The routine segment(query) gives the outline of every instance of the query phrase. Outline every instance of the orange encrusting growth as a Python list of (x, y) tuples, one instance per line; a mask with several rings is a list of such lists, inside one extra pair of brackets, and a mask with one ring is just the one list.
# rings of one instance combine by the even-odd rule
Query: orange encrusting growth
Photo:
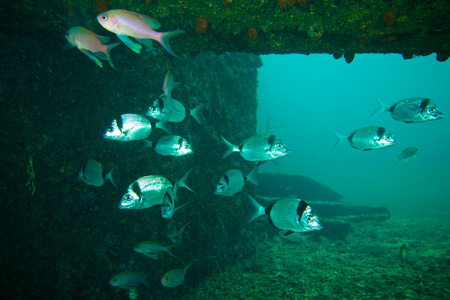
[(256, 40), (258, 34), (255, 28), (250, 28), (248, 32), (248, 35), (251, 40)]
[(278, 3), (280, 7), (284, 9), (292, 7), (294, 4), (295, 6), (296, 0), (279, 0)]
[(196, 25), (195, 27), (197, 34), (203, 34), (207, 28), (208, 24), (208, 23), (207, 19), (200, 17), (198, 18), (196, 18)]
[(383, 17), (383, 21), (387, 26), (392, 27), (396, 18), (395, 14), (391, 11), (388, 11)]
[(99, 14), (108, 10), (108, 3), (104, 0), (97, 0), (95, 5), (97, 14)]

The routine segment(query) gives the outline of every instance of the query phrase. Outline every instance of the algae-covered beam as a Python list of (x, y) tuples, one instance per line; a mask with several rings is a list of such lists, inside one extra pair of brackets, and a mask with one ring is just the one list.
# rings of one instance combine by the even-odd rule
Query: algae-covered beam
[(126, 9), (150, 16), (160, 21), (162, 31), (182, 29), (188, 33), (172, 40), (173, 47), (177, 53), (196, 54), (203, 50), (211, 50), (217, 53), (230, 52), (250, 52), (258, 54), (283, 53), (333, 53), (337, 57), (347, 53), (346, 59), (350, 59), (354, 53), (401, 53), (406, 59), (418, 55), (426, 55), (436, 52), (438, 60), (443, 61), (450, 56), (450, 2), (446, 0), (414, 1), (376, 0), (174, 0), (90, 0), (62, 0), (52, 4), (43, 1), (3, 4), (8, 6), (8, 11), (17, 11), (19, 16), (8, 15), (12, 22), (4, 22), (3, 26), (17, 29), (22, 27), (64, 31), (73, 26), (83, 26), (101, 34), (105, 33), (94, 17), (105, 9)]

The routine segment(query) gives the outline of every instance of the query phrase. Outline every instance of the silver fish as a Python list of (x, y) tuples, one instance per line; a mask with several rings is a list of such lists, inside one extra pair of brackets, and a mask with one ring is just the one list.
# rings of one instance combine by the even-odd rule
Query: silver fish
[(256, 166), (247, 176), (241, 170), (237, 169), (233, 169), (229, 170), (220, 178), (219, 182), (216, 187), (214, 194), (222, 196), (231, 196), (241, 191), (247, 181), (248, 181), (256, 185), (257, 183), (255, 176), (256, 171), (257, 172)]
[(431, 99), (423, 97), (419, 97), (415, 98), (411, 98), (402, 100), (391, 106), (385, 105), (384, 103), (377, 99), (378, 107), (372, 114), (372, 116), (385, 112), (390, 112), (393, 118), (399, 121), (407, 123), (417, 123), (430, 121), (434, 120), (438, 120), (444, 118), (443, 114), (437, 106)]
[(401, 151), (400, 155), (397, 156), (399, 160), (396, 163), (396, 164), (401, 163), (405, 164), (408, 160), (416, 155), (418, 151), (418, 148), (414, 147), (407, 147)]
[(118, 118), (113, 120), (111, 126), (107, 130), (103, 136), (105, 139), (109, 139), (119, 141), (126, 142), (146, 139), (150, 134), (152, 130), (152, 126), (150, 121), (146, 118), (140, 115), (136, 114), (123, 114)]
[(249, 221), (250, 222), (262, 215), (267, 215), (270, 223), (276, 228), (287, 231), (284, 236), (289, 235), (295, 232), (308, 232), (322, 229), (322, 226), (317, 215), (313, 212), (311, 207), (304, 201), (300, 199), (291, 197), (279, 199), (274, 202), (268, 207), (264, 207), (249, 195), (248, 196), (252, 204), (256, 208), (256, 212), (251, 217)]
[(101, 163), (98, 163), (97, 161), (89, 159), (83, 166), (79, 172), (78, 178), (86, 183), (86, 184), (99, 187), (103, 185), (107, 178), (113, 185), (113, 186), (117, 188), (114, 180), (112, 174), (113, 176), (114, 166), (108, 173), (104, 173)]
[(162, 205), (164, 197), (168, 188), (173, 188), (172, 183), (168, 179), (163, 176), (157, 175), (150, 175), (139, 178), (135, 181), (129, 186), (127, 191), (124, 196), (123, 196), (119, 206), (120, 209), (144, 209), (152, 207), (156, 205)]
[(234, 145), (229, 142), (223, 137), (221, 137), (227, 146), (227, 149), (222, 156), (223, 159), (234, 152), (239, 152), (244, 159), (248, 161), (266, 161), (271, 160), (288, 155), (290, 152), (280, 139), (274, 135), (270, 135), (259, 135), (253, 136), (245, 140), (238, 146)]
[(173, 104), (177, 110), (172, 109), (168, 103), (167, 98), (164, 94), (157, 98), (153, 103), (147, 110), (146, 115), (156, 120), (161, 120), (168, 115), (170, 115), (168, 121), (169, 122), (177, 123), (182, 122), (190, 115), (200, 124), (202, 124), (200, 113), (203, 108), (204, 108), (204, 104), (202, 103), (192, 109), (187, 108), (186, 106), (176, 99), (172, 99)]
[(191, 146), (188, 141), (180, 136), (176, 135), (168, 135), (160, 138), (158, 141), (153, 143), (147, 140), (144, 141), (145, 143), (144, 147), (139, 151), (141, 151), (149, 147), (153, 147), (158, 154), (165, 156), (182, 156), (192, 154), (193, 150)]
[(335, 148), (344, 141), (348, 141), (353, 148), (363, 150), (363, 151), (379, 149), (384, 148), (389, 146), (393, 146), (397, 144), (396, 138), (388, 131), (383, 127), (373, 126), (369, 126), (357, 130), (348, 136), (344, 136), (339, 134), (335, 132), (338, 139), (335, 145)]
[[(119, 205), (119, 209), (144, 209), (152, 207), (156, 205), (162, 205), (168, 189), (173, 189), (174, 187), (170, 180), (163, 176), (159, 175), (150, 175), (139, 178), (131, 184), (130, 184)], [(176, 188), (183, 187), (193, 192), (185, 183), (191, 170), (190, 170), (183, 176), (184, 177), (176, 182)]]

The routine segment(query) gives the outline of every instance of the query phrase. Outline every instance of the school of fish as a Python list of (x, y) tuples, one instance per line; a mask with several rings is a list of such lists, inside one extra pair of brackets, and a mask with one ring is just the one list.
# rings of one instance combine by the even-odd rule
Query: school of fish
[[(168, 123), (181, 123), (190, 115), (200, 126), (202, 123), (201, 112), (206, 106), (202, 103), (191, 109), (172, 97), (172, 91), (180, 85), (169, 71), (164, 78), (161, 96), (149, 103), (145, 115), (126, 112), (115, 118), (111, 117), (111, 125), (104, 131), (103, 139), (120, 142), (144, 142), (142, 149), (151, 148), (159, 155), (177, 157), (195, 154), (190, 139), (171, 133)], [(217, 179), (216, 188), (210, 193), (222, 197), (232, 197), (242, 191), (248, 182), (257, 185), (256, 175), (260, 164), (287, 156), (291, 152), (278, 136), (272, 134), (258, 134), (247, 138), (236, 145), (230, 142), (225, 137), (220, 136), (226, 148), (222, 160), (236, 151), (246, 161), (255, 162), (255, 167), (248, 173), (238, 169), (230, 169)], [(192, 168), (187, 171), (183, 177), (173, 182), (164, 175), (152, 174), (138, 178), (131, 182), (119, 203), (118, 208), (124, 210), (146, 209), (159, 206), (162, 218), (171, 219), (175, 212), (189, 204), (185, 203), (179, 206), (178, 191), (181, 187), (193, 192), (186, 183)], [(113, 33), (134, 52), (140, 53), (143, 46), (152, 47), (152, 40), (156, 41), (172, 56), (179, 57), (170, 47), (170, 39), (184, 33), (184, 29), (165, 32), (156, 31), (161, 25), (157, 20), (141, 14), (125, 10), (109, 10), (98, 15), (97, 19), (103, 28)], [(265, 216), (271, 225), (280, 230), (280, 235), (286, 237), (322, 230), (322, 224), (311, 206), (305, 201), (296, 197), (280, 198), (264, 206), (247, 194), (248, 201), (253, 210), (248, 217), (248, 223), (261, 216)], [(390, 106), (378, 101), (378, 108), (371, 115), (389, 112), (394, 119), (406, 123), (418, 123), (441, 119), (445, 116), (431, 99), (418, 97), (402, 100)], [(110, 43), (110, 37), (101, 36), (80, 26), (68, 29), (65, 37), (69, 43), (67, 47), (76, 47), (100, 67), (104, 67), (100, 59), (108, 61), (111, 67), (115, 68), (110, 51), (121, 43)], [(347, 136), (336, 133), (337, 139), (336, 146), (347, 141), (353, 148), (365, 151), (381, 149), (399, 144), (397, 138), (383, 126), (368, 126), (354, 131)], [(183, 232), (190, 222), (186, 223), (179, 231), (171, 220), (164, 235), (172, 242), (156, 241), (139, 241), (132, 250), (154, 260), (165, 254), (177, 258), (171, 251), (181, 245)], [(108, 173), (104, 172), (101, 163), (90, 159), (82, 166), (77, 178), (89, 185), (101, 187), (107, 179), (116, 187), (113, 174), (114, 167)], [(142, 284), (147, 285), (148, 272), (124, 272), (114, 276), (109, 282), (112, 286), (132, 290)], [(161, 277), (161, 284), (165, 287), (176, 287), (185, 284), (185, 277), (192, 263), (186, 263), (183, 268), (169, 270)], [(404, 149), (398, 157), (398, 162), (404, 163), (417, 153), (418, 149), (413, 146)], [(160, 128), (168, 134), (155, 141), (149, 141), (152, 131)], [(406, 249), (400, 254), (404, 265), (406, 261)]]

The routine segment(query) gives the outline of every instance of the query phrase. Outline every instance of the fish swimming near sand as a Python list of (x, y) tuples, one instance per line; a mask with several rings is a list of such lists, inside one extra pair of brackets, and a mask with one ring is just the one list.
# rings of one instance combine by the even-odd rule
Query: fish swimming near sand
[(313, 212), (311, 207), (303, 200), (294, 197), (282, 198), (275, 201), (267, 207), (264, 207), (249, 195), (247, 195), (255, 211), (251, 217), (250, 217), (248, 222), (252, 221), (260, 216), (265, 215), (268, 217), (270, 223), (276, 228), (287, 231), (282, 235), (286, 236), (298, 232), (305, 232), (321, 230), (322, 226), (317, 215)]
[(378, 107), (372, 114), (372, 116), (380, 114), (384, 112), (390, 112), (392, 116), (395, 120), (401, 121), (407, 123), (418, 123), (442, 119), (444, 115), (438, 107), (431, 99), (424, 97), (417, 97), (402, 100), (391, 106), (386, 105), (381, 101), (377, 98)]
[(369, 126), (357, 130), (350, 134), (349, 136), (345, 136), (335, 132), (336, 138), (337, 136), (337, 141), (334, 147), (335, 148), (340, 144), (346, 141), (350, 144), (353, 148), (365, 151), (374, 150), (396, 145), (398, 143), (396, 139), (393, 134), (383, 127), (375, 126)]
[[(132, 50), (137, 53), (140, 53), (143, 44), (148, 47), (152, 48), (152, 40), (157, 40), (172, 56), (179, 57), (172, 49), (170, 45), (170, 39), (173, 37), (186, 32), (183, 30), (177, 30), (165, 32), (159, 32), (155, 31), (162, 25), (158, 21), (152, 18), (135, 12), (124, 10), (109, 10), (98, 15), (97, 19), (104, 28), (114, 33)], [(140, 43), (138, 43), (129, 38), (131, 37)]]
[(69, 43), (70, 46), (78, 48), (81, 52), (87, 56), (93, 61), (100, 67), (103, 68), (103, 64), (99, 59), (107, 60), (111, 67), (115, 68), (110, 54), (111, 49), (119, 45), (121, 43), (113, 43), (109, 44), (110, 40), (109, 37), (103, 36), (98, 35), (91, 31), (85, 28), (78, 26), (70, 28), (65, 34), (65, 37)]

